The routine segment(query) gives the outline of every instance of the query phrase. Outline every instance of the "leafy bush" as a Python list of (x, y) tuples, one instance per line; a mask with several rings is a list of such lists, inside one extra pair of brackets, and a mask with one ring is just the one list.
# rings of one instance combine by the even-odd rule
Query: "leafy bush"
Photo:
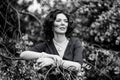
[(102, 48), (99, 48), (98, 44), (97, 46), (92, 44), (93, 45), (86, 43), (84, 45), (85, 48), (84, 51), (83, 55), (84, 53), (84, 60), (85, 58), (83, 66), (86, 74), (85, 75), (87, 78), (87, 80), (116, 80), (120, 79), (119, 74), (120, 76), (120, 67), (119, 62), (120, 64), (119, 60), (120, 62), (120, 55), (119, 55), (120, 53), (118, 52), (117, 52), (110, 50), (106, 50)]
[(78, 24), (75, 26), (77, 26), (76, 30), (78, 34), (76, 35), (81, 36), (79, 37), (84, 39), (82, 40), (85, 40), (91, 43), (95, 43), (101, 46), (106, 49), (110, 49), (114, 50), (119, 51), (119, 47), (118, 49), (119, 45), (120, 47), (119, 40), (120, 35), (119, 32), (120, 31), (119, 24), (120, 26), (119, 22), (120, 10), (119, 6), (120, 2), (119, 0), (101, 0), (97, 1), (93, 0), (88, 0), (90, 1), (83, 1), (83, 6), (82, 6), (76, 11), (74, 16), (76, 21), (74, 21)]

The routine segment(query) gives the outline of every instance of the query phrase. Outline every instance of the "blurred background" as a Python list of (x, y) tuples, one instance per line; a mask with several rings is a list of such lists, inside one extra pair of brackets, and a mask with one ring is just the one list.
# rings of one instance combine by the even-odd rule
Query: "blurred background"
[[(57, 8), (66, 10), (71, 16), (71, 18), (74, 22), (73, 26), (75, 26), (72, 36), (77, 36), (82, 42), (82, 44), (84, 48), (83, 54), (84, 62), (82, 71), (80, 75), (82, 75), (82, 79), (85, 80), (119, 80), (120, 78), (120, 24), (120, 0), (1, 0), (0, 3), (0, 80), (41, 80), (46, 77), (46, 76), (39, 73), (39, 75), (33, 68), (33, 62), (31, 61), (20, 60), (19, 57), (20, 53), (25, 50), (44, 40), (43, 35), (43, 29), (42, 25), (45, 18), (48, 13), (52, 10)], [(53, 71), (57, 74), (58, 72)], [(62, 76), (65, 77), (67, 76)], [(69, 79), (64, 79), (67, 80)]]

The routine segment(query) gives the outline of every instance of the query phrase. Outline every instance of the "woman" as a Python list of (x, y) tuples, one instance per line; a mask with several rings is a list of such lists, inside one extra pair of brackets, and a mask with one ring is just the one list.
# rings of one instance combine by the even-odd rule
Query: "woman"
[(81, 68), (81, 66), (83, 62), (82, 57), (82, 48), (81, 43), (78, 38), (74, 38), (70, 37), (70, 35), (73, 29), (72, 27), (72, 23), (68, 14), (62, 10), (57, 10), (59, 9), (52, 11), (51, 11), (46, 18), (43, 25), (44, 29), (45, 37), (46, 41), (37, 45), (28, 51), (26, 51), (22, 52), (20, 56), (21, 58), (29, 60), (30, 59), (37, 59), (37, 63), (41, 63), (39, 65), (41, 68), (47, 66), (51, 65), (58, 66), (62, 66), (63, 68), (67, 68), (71, 66), (73, 66), (73, 67), (69, 69), (80, 70)]

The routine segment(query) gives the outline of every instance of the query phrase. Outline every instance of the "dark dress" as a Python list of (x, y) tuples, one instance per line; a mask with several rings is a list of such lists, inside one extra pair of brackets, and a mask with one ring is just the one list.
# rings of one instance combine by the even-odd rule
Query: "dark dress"
[[(83, 49), (82, 48), (80, 40), (77, 38), (73, 37), (71, 38), (70, 38), (69, 42), (64, 53), (63, 59), (66, 60), (68, 60), (78, 62), (81, 64), (83, 63), (82, 54)], [(55, 46), (52, 40), (50, 41), (46, 41), (38, 44), (30, 49), (31, 51), (40, 52), (45, 52), (49, 54), (59, 55), (56, 48), (55, 47)]]

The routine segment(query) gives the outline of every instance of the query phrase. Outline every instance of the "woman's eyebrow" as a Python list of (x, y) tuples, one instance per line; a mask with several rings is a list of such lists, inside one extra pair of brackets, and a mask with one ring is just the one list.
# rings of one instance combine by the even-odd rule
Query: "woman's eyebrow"
[[(69, 20), (66, 18), (64, 18), (64, 20)], [(61, 18), (55, 18), (58, 19), (63, 19)]]

